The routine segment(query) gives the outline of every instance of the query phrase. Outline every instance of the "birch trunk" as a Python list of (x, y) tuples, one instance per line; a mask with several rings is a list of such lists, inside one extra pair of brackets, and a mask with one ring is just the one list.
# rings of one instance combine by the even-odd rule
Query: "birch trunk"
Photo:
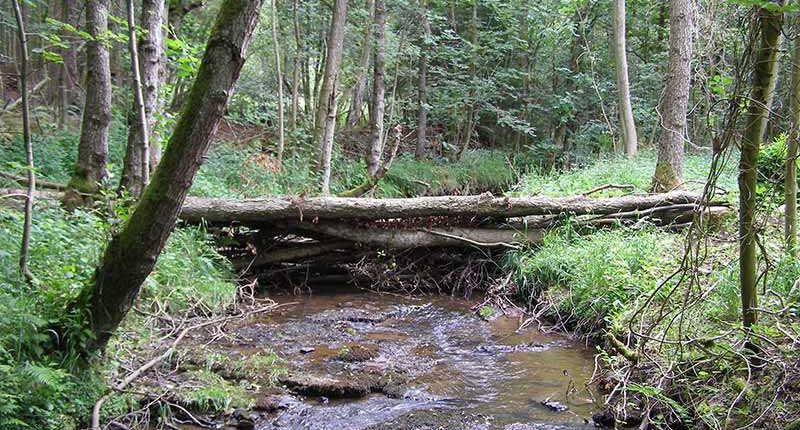
[(336, 112), (337, 108), (336, 95), (338, 87), (345, 25), (347, 10), (347, 0), (336, 0), (327, 39), (327, 49), (324, 74), (315, 117), (314, 140), (318, 145), (319, 151), (318, 170), (323, 176), (321, 183), (321, 192), (325, 195), (330, 194), (330, 180), (333, 138), (335, 132)]
[(625, 151), (627, 156), (631, 158), (635, 156), (637, 152), (638, 139), (632, 111), (628, 76), (626, 46), (626, 23), (625, 0), (613, 0), (613, 23), (616, 78), (618, 90), (618, 102), (619, 106), (620, 120)]
[(367, 85), (367, 75), (369, 66), (371, 51), (371, 44), (370, 39), (372, 24), (372, 18), (375, 14), (375, 0), (366, 0), (366, 7), (369, 17), (365, 26), (364, 31), (361, 54), (359, 62), (358, 74), (353, 89), (352, 100), (346, 123), (348, 128), (354, 128), (362, 115), (364, 97)]
[(278, 38), (277, 21), (276, 0), (271, 0), (271, 8), (272, 34), (278, 90), (278, 124), (279, 138), (277, 154), (277, 168), (281, 170), (285, 145), (284, 134), (284, 108), (283, 85), (283, 76), (281, 68), (281, 63), (280, 48)]

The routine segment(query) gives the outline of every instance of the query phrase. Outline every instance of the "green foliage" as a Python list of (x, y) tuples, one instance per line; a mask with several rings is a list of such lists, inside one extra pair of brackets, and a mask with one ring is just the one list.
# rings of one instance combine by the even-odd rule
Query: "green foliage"
[[(523, 177), (517, 190), (519, 195), (529, 195), (564, 196), (581, 194), (603, 184), (632, 184), (637, 192), (647, 192), (650, 188), (657, 158), (656, 152), (642, 151), (635, 159), (630, 160), (623, 156), (615, 156), (598, 159), (587, 166), (564, 172), (532, 172)], [(684, 187), (689, 190), (701, 191), (708, 175), (711, 162), (710, 154), (699, 154), (689, 153), (684, 158)], [(718, 186), (733, 192), (737, 187), (736, 170), (732, 163), (728, 163), (717, 183)], [(605, 193), (597, 193), (595, 197), (618, 195), (625, 191), (611, 190)]]
[[(68, 213), (52, 202), (39, 200), (34, 214), (30, 253), (30, 267), (37, 281), (32, 290), (20, 278), (17, 272), (19, 241), (23, 222), (21, 212), (0, 208), (0, 265), (0, 429), (43, 428), (77, 429), (105, 386), (93, 366), (78, 365), (80, 344), (67, 344), (66, 351), (48, 354), (47, 349), (55, 339), (50, 327), (55, 324), (63, 326), (76, 334), (69, 337), (80, 342), (88, 339), (80, 320), (65, 311), (67, 305), (91, 279), (113, 224), (94, 213), (80, 210)], [(190, 305), (199, 304), (208, 310), (218, 310), (233, 299), (236, 289), (229, 265), (216, 252), (204, 230), (198, 227), (178, 228), (168, 242), (154, 271), (145, 283), (141, 301), (159, 300), (164, 308), (177, 312)], [(106, 409), (106, 413), (113, 413), (113, 404)]]
[(217, 374), (206, 370), (190, 371), (188, 376), (192, 379), (192, 388), (183, 394), (187, 405), (195, 409), (206, 412), (225, 412), (230, 413), (233, 409), (240, 408), (248, 408), (253, 406), (253, 400), (246, 388), (228, 381)]
[(626, 309), (635, 308), (635, 304), (653, 291), (667, 263), (665, 257), (672, 241), (669, 235), (648, 230), (637, 231), (621, 229), (610, 231), (600, 231), (587, 236), (580, 236), (567, 226), (548, 233), (539, 249), (531, 251), (519, 251), (507, 260), (507, 266), (525, 280), (519, 291), (523, 300), (530, 302), (548, 303), (552, 314), (557, 315), (587, 331), (591, 331), (601, 322), (609, 326), (619, 325), (624, 321)]
[(757, 192), (760, 198), (765, 198), (772, 199), (776, 201), (783, 201), (785, 185), (785, 170), (787, 150), (787, 134), (781, 134), (774, 139), (771, 143), (760, 148), (757, 164), (758, 168), (758, 187)]

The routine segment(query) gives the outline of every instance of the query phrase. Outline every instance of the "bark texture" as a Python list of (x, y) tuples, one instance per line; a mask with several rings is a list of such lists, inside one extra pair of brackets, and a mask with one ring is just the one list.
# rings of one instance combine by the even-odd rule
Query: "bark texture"
[(336, 112), (337, 108), (336, 95), (338, 88), (341, 60), (343, 49), (343, 41), (347, 10), (347, 0), (336, 0), (327, 37), (327, 50), (324, 74), (318, 100), (313, 137), (319, 148), (318, 171), (323, 175), (321, 187), (322, 194), (326, 195), (330, 193), (330, 180), (333, 137), (335, 130)]
[(754, 219), (756, 204), (757, 160), (759, 149), (763, 139), (768, 113), (766, 108), (774, 74), (778, 50), (778, 41), (781, 30), (783, 18), (782, 12), (760, 8), (759, 12), (760, 40), (756, 55), (751, 94), (745, 121), (746, 127), (742, 138), (738, 180), (740, 196), (739, 220), (740, 282), (743, 325), (748, 328), (757, 322), (756, 304), (757, 261), (756, 248), (756, 235)]
[(374, 63), (372, 104), (370, 120), (371, 144), (366, 159), (368, 177), (375, 182), (381, 165), (384, 143), (383, 137), (384, 131), (385, 93), (385, 35), (384, 31), (385, 23), (385, 11), (384, 0), (374, 0), (374, 36), (375, 44)]
[(676, 191), (663, 194), (596, 199), (581, 196), (560, 198), (540, 197), (511, 198), (507, 197), (495, 197), (488, 193), (472, 196), (455, 196), (384, 199), (326, 197), (305, 198), (293, 197), (268, 198), (264, 199), (187, 198), (180, 215), (181, 219), (191, 222), (205, 221), (211, 223), (255, 225), (262, 222), (281, 221), (297, 221), (319, 219), (353, 219), (370, 220), (437, 216), (492, 217), (507, 218), (534, 215), (556, 215), (567, 213), (575, 215), (610, 214), (643, 210), (658, 206), (685, 204), (702, 204), (701, 197), (698, 193)]
[(428, 150), (427, 133), (427, 80), (428, 58), (427, 54), (428, 40), (431, 36), (431, 29), (427, 15), (427, 0), (420, 0), (421, 16), (421, 20), (423, 31), (423, 36), (422, 47), (419, 60), (418, 81), (418, 107), (417, 130), (417, 140), (415, 152), (415, 159), (420, 160), (425, 158)]
[(375, 14), (375, 0), (366, 0), (365, 8), (368, 12), (368, 18), (364, 30), (364, 34), (362, 42), (362, 49), (360, 58), (357, 78), (353, 88), (352, 99), (346, 122), (348, 128), (354, 128), (362, 116), (364, 97), (366, 92), (368, 71), (372, 45), (370, 41), (371, 31), (373, 22), (372, 18)]
[[(795, 39), (794, 51), (792, 61), (792, 78), (791, 99), (792, 127), (787, 144), (787, 149), (785, 173), (785, 240), (787, 252), (790, 256), (797, 257), (797, 168), (798, 142), (800, 138), (800, 39)], [(800, 18), (796, 18), (796, 22), (800, 23)]]
[(127, 151), (123, 171), (121, 187), (127, 189), (133, 197), (138, 198), (149, 180), (150, 169), (149, 164), (149, 131), (148, 120), (145, 110), (142, 81), (141, 65), (139, 59), (139, 46), (135, 27), (134, 8), (134, 0), (127, 0), (127, 17), (132, 83), (131, 87), (134, 98), (133, 110), (129, 114), (130, 130), (129, 128)]
[(86, 43), (86, 93), (77, 162), (64, 199), (65, 204), (69, 207), (77, 205), (88, 205), (92, 203), (92, 197), (107, 178), (108, 134), (111, 117), (111, 81), (109, 52), (103, 39), (108, 29), (108, 20), (109, 0), (86, 0), (86, 30), (94, 38)]
[(259, 15), (262, 0), (225, 0), (222, 4), (188, 100), (179, 118), (163, 158), (134, 212), (120, 232), (113, 237), (106, 250), (92, 282), (82, 293), (76, 304), (80, 309), (89, 309), (91, 329), (96, 337), (88, 349), (101, 351), (132, 305), (142, 284), (155, 265), (157, 258), (173, 228), (188, 190), (208, 148), (211, 137), (224, 113), (245, 59), (246, 50)]
[(282, 164), (285, 145), (284, 132), (284, 113), (283, 74), (281, 68), (281, 59), (279, 42), (278, 38), (276, 0), (271, 0), (271, 23), (276, 73), (277, 77), (278, 97), (278, 103), (279, 107), (278, 112), (278, 138), (279, 136), (277, 155), (277, 163), (279, 169)]
[(618, 95), (618, 101), (623, 140), (626, 154), (630, 158), (636, 155), (638, 143), (638, 139), (632, 111), (628, 75), (626, 45), (626, 23), (625, 0), (613, 0), (613, 21), (615, 64)]
[(21, 275), (29, 284), (33, 282), (33, 276), (28, 267), (28, 262), (35, 184), (34, 164), (32, 143), (30, 131), (29, 104), (27, 86), (29, 60), (28, 55), (28, 45), (24, 18), (18, 0), (13, 0), (13, 5), (16, 22), (20, 53), (19, 80), (22, 104), (23, 138), (25, 146), (27, 169), (27, 178), (28, 184), (26, 192), (25, 213), (19, 261), (19, 270)]
[(661, 121), (662, 132), (660, 136), (658, 158), (653, 179), (653, 191), (669, 191), (677, 188), (683, 183), (683, 155), (687, 124), (687, 114), (690, 91), (690, 80), (692, 52), (693, 18), (694, 13), (693, 0), (671, 0), (670, 11), (669, 59), (664, 96), (661, 106)]

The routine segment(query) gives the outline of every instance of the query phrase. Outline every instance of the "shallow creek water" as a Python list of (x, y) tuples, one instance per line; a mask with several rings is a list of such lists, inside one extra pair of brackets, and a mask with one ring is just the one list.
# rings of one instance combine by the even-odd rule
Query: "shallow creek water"
[[(308, 296), (272, 296), (278, 302), (297, 302), (268, 315), (262, 316), (236, 329), (237, 349), (244, 354), (270, 348), (287, 361), (290, 371), (281, 381), (290, 388), (291, 394), (281, 396), (277, 410), (257, 415), (255, 429), (375, 430), (382, 429), (587, 429), (594, 406), (585, 385), (593, 370), (592, 355), (583, 345), (565, 337), (541, 334), (535, 326), (518, 332), (519, 318), (499, 317), (487, 322), (469, 309), (475, 304), (467, 300), (447, 297), (429, 297), (413, 298), (331, 289)], [(349, 387), (323, 397), (318, 379), (332, 385), (368, 387), (362, 392), (353, 392)], [(567, 406), (567, 411), (556, 411), (553, 406)], [(558, 403), (547, 406), (540, 403), (547, 400)]]

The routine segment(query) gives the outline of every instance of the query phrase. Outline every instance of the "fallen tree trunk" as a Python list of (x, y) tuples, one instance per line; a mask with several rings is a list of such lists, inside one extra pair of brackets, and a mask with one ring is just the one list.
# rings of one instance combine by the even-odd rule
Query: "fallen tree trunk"
[(536, 230), (520, 231), (509, 229), (472, 228), (459, 227), (427, 229), (385, 229), (363, 228), (340, 223), (316, 223), (306, 222), (291, 224), (291, 228), (319, 233), (345, 240), (379, 248), (398, 249), (444, 247), (456, 247), (473, 246), (491, 248), (507, 248), (518, 249), (521, 244), (540, 243), (544, 233)]
[(371, 220), (439, 216), (462, 217), (487, 217), (506, 218), (536, 215), (602, 215), (645, 210), (653, 207), (703, 203), (700, 194), (682, 191), (675, 191), (662, 194), (595, 199), (582, 196), (558, 198), (546, 197), (526, 197), (522, 198), (494, 197), (489, 193), (473, 196), (456, 196), (384, 199), (322, 197), (309, 198), (287, 197), (257, 199), (187, 198), (180, 215), (183, 221), (227, 224), (256, 225), (266, 222), (282, 221), (298, 221), (320, 219), (350, 219)]

